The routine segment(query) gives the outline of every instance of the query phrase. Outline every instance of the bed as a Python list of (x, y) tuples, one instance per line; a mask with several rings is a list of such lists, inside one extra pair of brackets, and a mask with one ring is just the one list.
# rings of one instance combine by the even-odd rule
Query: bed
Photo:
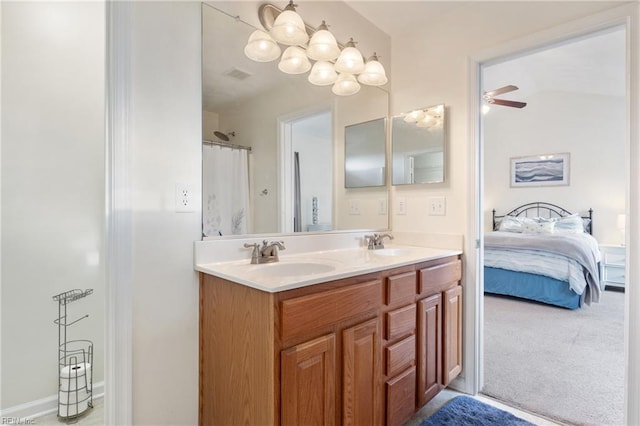
[(599, 274), (600, 253), (597, 242), (591, 234), (593, 227), (593, 210), (589, 210), (587, 215), (580, 215), (553, 204), (542, 202), (533, 202), (518, 207), (503, 215), (499, 215), (493, 210), (493, 231), (486, 234), (484, 240), (484, 293), (512, 296), (571, 309), (575, 309), (599, 300), (600, 293)]

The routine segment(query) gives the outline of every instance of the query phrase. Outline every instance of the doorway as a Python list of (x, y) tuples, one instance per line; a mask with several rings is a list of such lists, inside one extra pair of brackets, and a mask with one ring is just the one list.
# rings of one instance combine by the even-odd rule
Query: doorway
[(333, 164), (332, 113), (330, 109), (304, 113), (280, 120), (280, 139), (279, 148), (281, 165), (280, 169), (280, 228), (281, 233), (326, 231), (332, 229), (333, 195)]
[[(504, 214), (521, 205), (531, 202), (549, 202), (579, 213), (594, 209), (593, 234), (602, 248), (622, 244), (617, 218), (627, 212), (626, 195), (630, 179), (623, 167), (627, 140), (626, 29), (618, 26), (547, 46), (481, 64), (481, 91), (499, 91), (496, 97), (527, 104), (524, 108), (488, 103), (489, 111), (480, 118), (481, 195), (480, 206), (485, 232), (492, 231), (492, 209)], [(484, 371), (482, 392), (511, 404), (551, 417), (573, 423), (622, 423), (624, 402), (624, 295), (604, 293), (600, 303), (570, 311), (520, 300), (486, 297), (481, 294), (480, 299), (483, 307)], [(513, 158), (566, 153), (570, 163), (566, 184), (557, 186), (538, 185), (518, 187), (514, 185), (512, 171)], [(610, 393), (604, 396), (602, 386), (581, 381), (595, 369), (609, 382)], [(585, 361), (591, 354), (607, 352), (612, 356), (589, 370)], [(538, 325), (549, 334), (533, 346), (531, 337), (521, 338)], [(518, 388), (516, 378), (528, 374), (542, 381), (538, 386), (532, 386), (530, 377)], [(592, 332), (594, 346), (585, 347), (581, 341)], [(569, 401), (580, 389), (591, 389), (589, 393)], [(507, 365), (527, 366), (519, 370), (504, 371)], [(562, 353), (563, 340), (574, 339)], [(532, 315), (521, 324), (516, 323), (528, 315)], [(605, 343), (604, 347), (597, 349), (595, 343)], [(556, 333), (559, 341), (554, 343), (552, 335)], [(603, 309), (611, 309), (600, 319)], [(596, 59), (586, 59), (595, 54)]]

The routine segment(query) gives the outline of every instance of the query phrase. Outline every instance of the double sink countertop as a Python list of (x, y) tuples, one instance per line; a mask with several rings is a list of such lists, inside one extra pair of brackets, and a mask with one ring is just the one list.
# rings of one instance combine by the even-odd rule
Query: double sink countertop
[(195, 264), (195, 269), (201, 272), (271, 293), (298, 288), (320, 283), (417, 263), (462, 254), (460, 250), (441, 249), (413, 246), (387, 244), (385, 249), (372, 250), (362, 247), (318, 251), (287, 255), (285, 250), (280, 252), (278, 263), (250, 264), (250, 259)]

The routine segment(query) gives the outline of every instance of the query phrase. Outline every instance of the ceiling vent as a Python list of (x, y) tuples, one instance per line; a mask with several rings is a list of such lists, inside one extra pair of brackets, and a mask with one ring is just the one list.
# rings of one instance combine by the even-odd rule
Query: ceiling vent
[(231, 69), (223, 73), (223, 74), (239, 80), (243, 80), (251, 76), (252, 74), (235, 67)]

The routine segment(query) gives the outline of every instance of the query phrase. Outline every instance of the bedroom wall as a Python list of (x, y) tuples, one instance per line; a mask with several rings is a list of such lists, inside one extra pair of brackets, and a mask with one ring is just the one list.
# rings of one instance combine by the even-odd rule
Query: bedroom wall
[[(491, 209), (495, 208), (500, 213), (505, 213), (514, 207), (533, 201), (546, 201), (583, 214), (591, 207), (594, 211), (594, 224), (593, 235), (602, 243), (617, 244), (621, 243), (621, 234), (616, 225), (617, 215), (625, 212), (625, 188), (624, 147), (626, 131), (625, 98), (619, 97), (561, 92), (537, 93), (524, 100), (529, 104), (523, 109), (493, 107), (484, 117), (485, 211), (485, 230), (491, 230)], [(557, 153), (570, 152), (570, 186), (538, 187), (510, 187), (510, 157)]]

